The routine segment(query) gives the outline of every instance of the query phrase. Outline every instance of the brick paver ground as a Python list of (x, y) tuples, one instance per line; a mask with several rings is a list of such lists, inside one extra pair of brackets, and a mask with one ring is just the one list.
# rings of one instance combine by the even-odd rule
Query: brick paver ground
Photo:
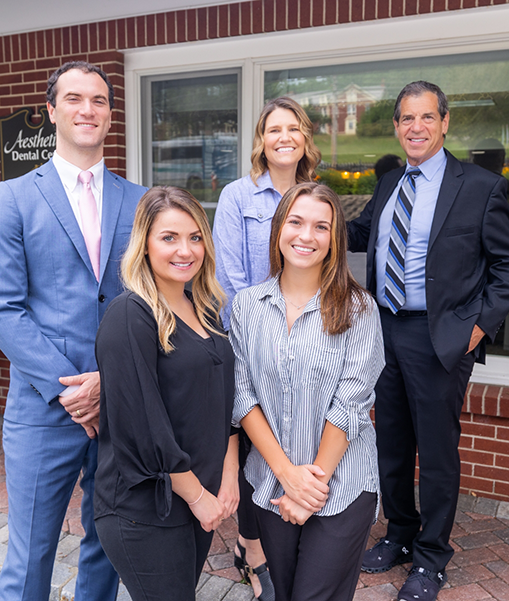
[[(438, 596), (438, 601), (480, 601), (488, 600), (509, 601), (509, 504), (503, 506), (491, 501), (461, 496), (452, 537), (452, 544), (456, 552), (447, 568), (449, 581)], [(215, 534), (210, 552), (197, 593), (197, 601), (253, 601), (251, 588), (241, 583), (239, 573), (233, 566), (233, 550), (237, 536), (237, 526), (234, 518), (224, 521)], [(81, 490), (77, 486), (68, 509), (59, 545), (53, 578), (51, 601), (72, 601), (80, 539), (83, 533), (80, 521)], [(395, 601), (399, 590), (405, 579), (409, 565), (403, 565), (381, 574), (361, 574), (354, 601)], [(3, 460), (3, 452), (0, 451), (0, 566), (4, 559), (8, 537), (7, 519), (8, 507)], [(385, 533), (385, 519), (382, 517), (372, 529), (369, 546), (375, 543)], [(129, 596), (122, 587), (117, 601), (129, 601)]]

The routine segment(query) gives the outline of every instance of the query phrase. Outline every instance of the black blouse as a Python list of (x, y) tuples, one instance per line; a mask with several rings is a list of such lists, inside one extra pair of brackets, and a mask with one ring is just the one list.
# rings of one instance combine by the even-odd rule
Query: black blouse
[(176, 316), (177, 326), (171, 337), (175, 350), (166, 355), (159, 344), (157, 324), (149, 307), (140, 297), (131, 292), (125, 292), (110, 303), (99, 329), (96, 342), (96, 353), (101, 379), (101, 400), (98, 463), (95, 479), (95, 517), (113, 514), (146, 524), (165, 526), (180, 525), (189, 521), (192, 515), (187, 503), (177, 495), (172, 495), (170, 473), (192, 470), (206, 489), (217, 495), (221, 481), (223, 463), (229, 440), (234, 388), (233, 355), (228, 339), (213, 333), (206, 340)]

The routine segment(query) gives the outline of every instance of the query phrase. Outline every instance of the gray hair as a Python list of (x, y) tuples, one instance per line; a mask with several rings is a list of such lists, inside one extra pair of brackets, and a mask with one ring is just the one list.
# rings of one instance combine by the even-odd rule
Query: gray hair
[(429, 82), (421, 80), (408, 84), (402, 89), (397, 98), (394, 109), (393, 119), (398, 123), (401, 115), (401, 103), (404, 98), (410, 96), (418, 97), (427, 92), (430, 92), (437, 96), (438, 105), (438, 109), (441, 119), (443, 120), (449, 111), (447, 98), (439, 86)]

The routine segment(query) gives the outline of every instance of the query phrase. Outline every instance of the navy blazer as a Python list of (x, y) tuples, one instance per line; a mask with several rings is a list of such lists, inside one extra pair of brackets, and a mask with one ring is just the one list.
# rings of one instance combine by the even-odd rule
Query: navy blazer
[(100, 281), (95, 278), (83, 236), (55, 167), (51, 161), (19, 178), (0, 183), (0, 347), (11, 363), (11, 375), (5, 417), (14, 422), (35, 425), (68, 425), (74, 422), (58, 401), (58, 396), (65, 388), (57, 378), (97, 370), (94, 347), (97, 330), (108, 303), (122, 291), (119, 279), (120, 258), (128, 243), (137, 204), (145, 189), (104, 169)]
[[(443, 366), (449, 371), (459, 362), (467, 350), (473, 327), (476, 323), (492, 340), (509, 311), (509, 204), (507, 200), (507, 179), (474, 165), (460, 162), (446, 150), (447, 163), (431, 227), (425, 271), (425, 286), (430, 334), (435, 351)], [(375, 251), (380, 215), (406, 168), (402, 167), (383, 176), (376, 187), (373, 197), (357, 219), (348, 223), (349, 251), (367, 251), (367, 288), (376, 296), (376, 274)], [(480, 361), (484, 359), (485, 338), (481, 344)]]

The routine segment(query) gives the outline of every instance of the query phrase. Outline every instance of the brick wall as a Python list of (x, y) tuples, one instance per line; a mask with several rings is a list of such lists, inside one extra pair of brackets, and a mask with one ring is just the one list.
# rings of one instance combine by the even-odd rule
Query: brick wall
[[(46, 81), (52, 71), (67, 60), (86, 60), (98, 65), (108, 73), (115, 88), (116, 102), (112, 128), (106, 141), (105, 158), (108, 167), (125, 177), (125, 124), (123, 55), (120, 51), (126, 49), (288, 30), (423, 14), (508, 4), (509, 0), (254, 0), (243, 2), (113, 20), (0, 37), (0, 117), (8, 115), (22, 107), (39, 108), (45, 101)], [(509, 401), (509, 388), (475, 385), (469, 387), (462, 421), (464, 433), (461, 443), (462, 465), (462, 492), (502, 499), (509, 497), (509, 410), (503, 406)], [(0, 411), (4, 407), (8, 384), (8, 361), (0, 354)]]

